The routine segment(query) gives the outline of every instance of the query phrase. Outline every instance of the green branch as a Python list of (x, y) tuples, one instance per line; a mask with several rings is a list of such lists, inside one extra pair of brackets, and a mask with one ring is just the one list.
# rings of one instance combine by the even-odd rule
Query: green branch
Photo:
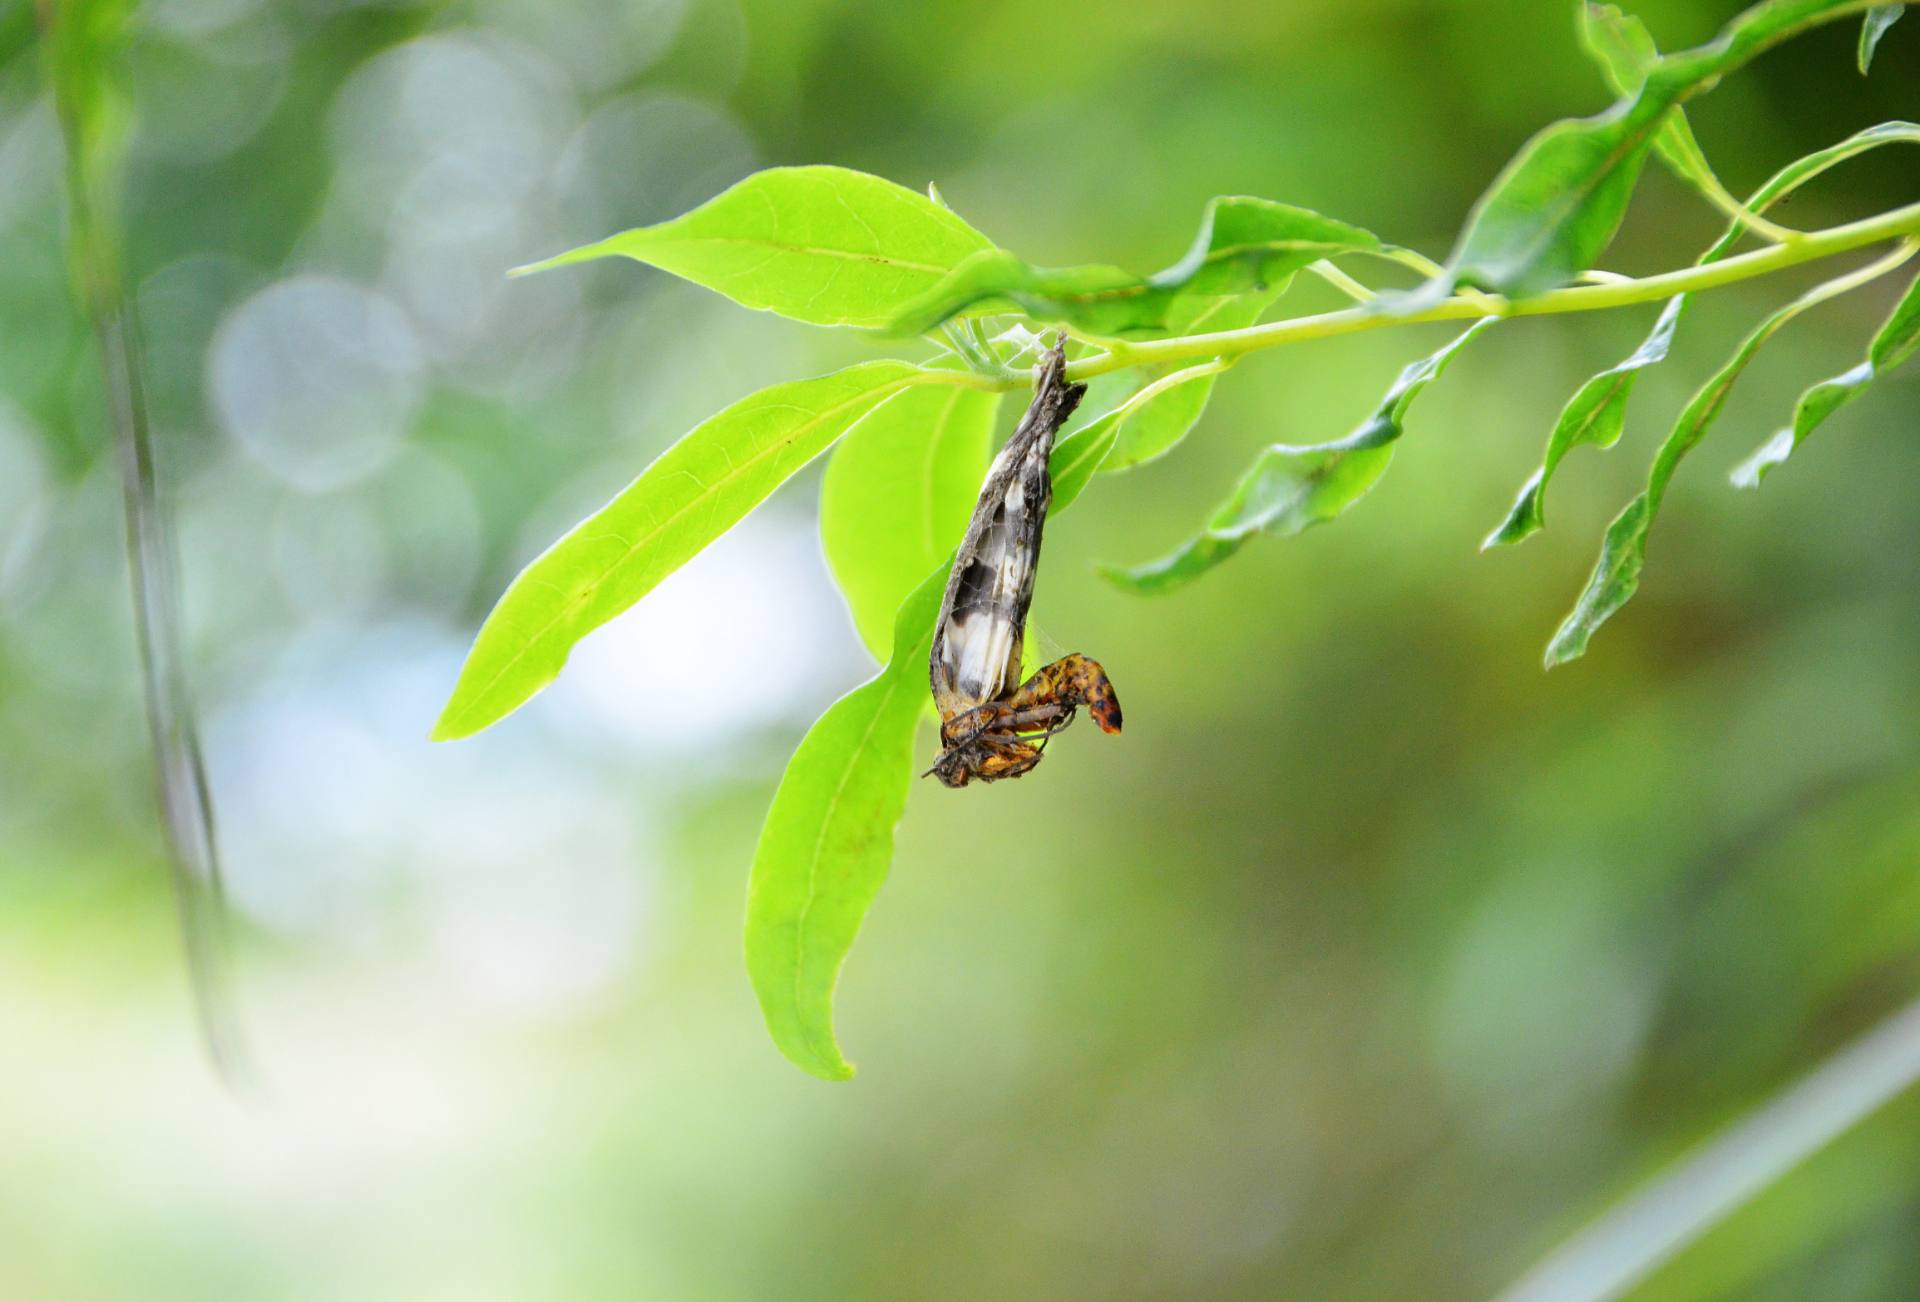
[[(1681, 293), (1693, 293), (1737, 283), (1898, 238), (1920, 235), (1920, 202), (1854, 222), (1804, 234), (1795, 239), (1716, 262), (1646, 277), (1567, 287), (1516, 300), (1482, 293), (1456, 294), (1436, 304), (1400, 314), (1365, 305), (1221, 332), (1130, 343), (1070, 364), (1068, 377), (1081, 380), (1140, 365), (1163, 365), (1217, 358), (1234, 358), (1280, 345), (1406, 325), (1470, 319), (1491, 315), (1518, 317), (1596, 311), (1662, 301)], [(1007, 387), (1031, 383), (1024, 375)]]

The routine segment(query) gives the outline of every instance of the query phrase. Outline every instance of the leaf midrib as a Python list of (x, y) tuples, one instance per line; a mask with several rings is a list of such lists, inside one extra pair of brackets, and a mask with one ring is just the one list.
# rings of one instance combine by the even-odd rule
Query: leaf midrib
[(645, 547), (651, 544), (664, 530), (699, 505), (710, 500), (714, 494), (803, 434), (836, 415), (869, 399), (877, 401), (889, 392), (919, 382), (919, 376), (908, 376), (863, 392), (857, 397), (820, 412), (810, 421), (796, 427), (784, 437), (730, 469), (704, 492), (673, 512), (633, 543), (591, 583), (577, 592), (569, 602), (530, 637), (522, 640), (519, 647), (474, 694), (476, 702), (483, 702), (506, 674), (514, 668), (562, 622), (568, 620)]
[[(1253, 252), (1310, 251), (1356, 251), (1362, 247), (1351, 242), (1301, 239), (1277, 239), (1270, 241), (1257, 241), (1211, 249), (1192, 273), (1178, 281), (1157, 283), (1150, 277), (1136, 284), (1053, 295), (1064, 302), (1081, 303), (1105, 301), (1162, 292), (1177, 293), (1193, 280), (1200, 269), (1225, 259)], [(1216, 296), (1228, 300), (1239, 297), (1239, 293), (1227, 293)]]
[[(806, 968), (807, 922), (818, 895), (817, 872), (822, 850), (847, 787), (889, 706), (899, 681), (891, 662), (885, 676), (886, 686), (858, 743), (848, 753), (848, 761), (829, 801), (809, 860), (803, 902), (796, 918), (792, 984), (792, 1005), (796, 1012), (802, 1007), (801, 994), (802, 979)], [(803, 1038), (818, 1055), (820, 1050), (819, 1033), (803, 1016), (800, 1020)], [(829, 1031), (827, 1037), (830, 1054), (819, 1054), (822, 1061), (846, 1065)]]
[(860, 261), (923, 272), (938, 276), (947, 274), (953, 267), (914, 261), (878, 253), (869, 253), (818, 246), (793, 244), (771, 239), (743, 237), (707, 236), (674, 236), (659, 236), (659, 242), (685, 245), (692, 244), (735, 245), (769, 249), (782, 253), (837, 258), (853, 261)]

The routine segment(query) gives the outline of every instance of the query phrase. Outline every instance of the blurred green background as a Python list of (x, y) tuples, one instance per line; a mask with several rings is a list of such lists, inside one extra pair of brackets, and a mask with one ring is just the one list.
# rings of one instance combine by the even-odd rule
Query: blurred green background
[[(1723, 472), (1784, 420), (1801, 385), (1852, 365), (1896, 287), (1882, 284), (1803, 318), (1748, 377), (1661, 518), (1642, 594), (1577, 665), (1545, 676), (1538, 658), (1673, 412), (1751, 321), (1819, 273), (1760, 280), (1702, 298), (1669, 363), (1641, 379), (1622, 449), (1569, 461), (1539, 540), (1479, 556), (1571, 389), (1634, 346), (1653, 310), (1507, 324), (1476, 345), (1417, 405), (1393, 474), (1337, 526), (1255, 546), (1201, 584), (1157, 603), (1115, 593), (1090, 566), (1157, 556), (1196, 525), (1261, 443), (1334, 438), (1366, 413), (1399, 366), (1447, 335), (1400, 330), (1260, 354), (1223, 382), (1201, 431), (1166, 462), (1106, 480), (1049, 534), (1036, 620), (1107, 664), (1128, 709), (1123, 740), (1076, 731), (1034, 777), (986, 790), (915, 790), (894, 868), (841, 985), (842, 1035), (862, 1074), (834, 1087), (795, 1072), (765, 1039), (739, 956), (745, 874), (765, 801), (807, 720), (869, 671), (812, 536), (817, 466), (577, 655), (562, 682), (482, 739), (441, 747), (424, 740), (474, 628), (515, 570), (698, 419), (752, 390), (880, 351), (736, 307), (626, 263), (504, 281), (505, 267), (687, 208), (760, 165), (837, 162), (940, 191), (983, 231), (1036, 261), (1162, 266), (1183, 251), (1208, 196), (1248, 192), (1316, 208), (1441, 256), (1477, 192), (1534, 128), (1607, 102), (1575, 44), (1570, 6), (1529, 0), (1111, 0), (1099, 6), (803, 0), (148, 0), (129, 67), (139, 130), (128, 183), (130, 238), (241, 946), (241, 992), (267, 1084), (259, 1101), (223, 1094), (197, 1052), (155, 828), (112, 465), (91, 342), (64, 286), (58, 138), (30, 49), (0, 66), (0, 1298), (1471, 1298), (1495, 1291), (1608, 1203), (1920, 992), (1920, 369), (1884, 382), (1754, 495), (1728, 489)], [(1890, 1298), (1920, 1295), (1920, 1100), (1903, 1098), (1660, 1270), (1651, 1297)], [(1692, 109), (1697, 130), (1732, 189), (1872, 121), (1920, 115), (1920, 22), (1895, 27), (1863, 81), (1844, 24), (1771, 54)], [(1651, 171), (1607, 267), (1645, 273), (1690, 260), (1720, 222), (1678, 183)], [(1856, 162), (1792, 200), (1783, 221), (1824, 225), (1915, 198), (1911, 156)], [(1735, 3), (1634, 4), (1668, 48), (1707, 38)], [(1330, 291), (1302, 283), (1281, 310), (1332, 306)]]

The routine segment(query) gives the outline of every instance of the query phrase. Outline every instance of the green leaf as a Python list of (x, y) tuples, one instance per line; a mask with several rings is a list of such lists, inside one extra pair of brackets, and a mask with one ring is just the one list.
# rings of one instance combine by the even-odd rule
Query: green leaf
[(1644, 161), (1651, 125), (1642, 114), (1627, 118), (1617, 111), (1588, 121), (1558, 123), (1535, 137), (1477, 205), (1453, 262), (1455, 281), (1519, 297), (1561, 285), (1592, 265), (1616, 231)]
[(913, 737), (925, 703), (933, 624), (948, 580), (944, 562), (933, 569), (899, 608), (891, 658), (879, 674), (837, 701), (813, 725), (794, 753), (772, 803), (757, 846), (750, 880), (745, 935), (747, 967), (771, 1036), (784, 1054), (799, 1067), (826, 1080), (847, 1080), (854, 1071), (839, 1049), (833, 1029), (833, 996), (843, 962), (891, 864), (894, 830), (902, 814), (913, 778)]
[(654, 226), (637, 228), (519, 269), (516, 275), (609, 256), (626, 256), (712, 289), (742, 304), (817, 325), (871, 327), (884, 325), (971, 255), (992, 250), (992, 244), (942, 203), (878, 177), (836, 166), (771, 168), (748, 177), (693, 211)]
[[(1647, 337), (1627, 359), (1591, 378), (1571, 399), (1555, 424), (1542, 464), (1522, 488), (1506, 520), (1484, 541), (1483, 547), (1518, 542), (1544, 526), (1544, 494), (1562, 457), (1573, 447), (1583, 444), (1605, 447), (1617, 442), (1635, 373), (1665, 358), (1674, 332), (1691, 299), (1683, 294), (1669, 300)], [(1753, 193), (1745, 206), (1749, 211), (1762, 212), (1790, 192), (1834, 166), (1871, 149), (1894, 143), (1920, 143), (1920, 126), (1895, 121), (1864, 130), (1830, 147), (1790, 162)], [(1705, 265), (1723, 258), (1736, 247), (1745, 228), (1742, 221), (1730, 222), (1718, 241), (1699, 258), (1696, 265)]]
[[(1660, 55), (1645, 24), (1611, 4), (1585, 3), (1580, 6), (1580, 33), (1583, 46), (1602, 70), (1611, 88), (1619, 95), (1636, 95)], [(1707, 160), (1681, 107), (1674, 107), (1653, 138), (1653, 149), (1667, 167), (1719, 209), (1740, 218), (1744, 226), (1763, 231), (1770, 238), (1784, 238), (1788, 233), (1759, 219), (1727, 191)]]
[(1184, 435), (1203, 409), (1214, 378), (1227, 364), (1217, 360), (1197, 364), (1162, 376), (1059, 441), (1048, 463), (1053, 485), (1053, 514), (1078, 497), (1095, 473), (1117, 469), (1111, 461), (1137, 424), (1149, 429), (1149, 438), (1170, 445)]
[(1124, 422), (1122, 404), (1058, 440), (1049, 461), (1049, 471), (1053, 484), (1053, 499), (1050, 515), (1054, 515), (1077, 498), (1101, 467), (1112, 450), (1118, 433)]
[(820, 530), (824, 551), (864, 642), (877, 660), (884, 660), (892, 644), (895, 616), (903, 598), (952, 547), (965, 528), (988, 466), (988, 449), (1001, 395), (970, 388), (925, 386), (908, 389), (885, 401), (840, 442), (827, 468), (821, 493)]
[(1791, 424), (1778, 432), (1730, 473), (1735, 487), (1756, 488), (1770, 470), (1787, 459), (1816, 428), (1841, 407), (1860, 395), (1880, 376), (1900, 364), (1920, 348), (1920, 279), (1913, 281), (1870, 344), (1867, 359), (1845, 373), (1809, 386), (1798, 400)]
[[(1580, 31), (1583, 47), (1601, 68), (1611, 89), (1618, 95), (1635, 95), (1660, 55), (1646, 26), (1640, 19), (1610, 4), (1584, 3), (1580, 11)], [(1682, 109), (1676, 109), (1654, 135), (1653, 148), (1676, 174), (1704, 189), (1722, 190)]]
[(1286, 537), (1337, 517), (1359, 500), (1386, 472), (1412, 402), (1469, 340), (1493, 323), (1492, 317), (1473, 324), (1436, 352), (1405, 367), (1370, 417), (1348, 436), (1334, 442), (1304, 446), (1276, 444), (1266, 448), (1200, 533), (1165, 558), (1133, 568), (1103, 567), (1102, 574), (1121, 586), (1142, 593), (1163, 593), (1181, 587), (1233, 555), (1251, 538), (1262, 533)]
[(920, 335), (961, 312), (1009, 302), (1034, 319), (1062, 323), (1087, 334), (1112, 336), (1169, 330), (1179, 300), (1240, 295), (1251, 291), (1282, 288), (1295, 272), (1317, 259), (1343, 253), (1379, 251), (1381, 243), (1370, 232), (1301, 208), (1252, 197), (1219, 197), (1208, 203), (1197, 237), (1185, 257), (1157, 274), (1142, 278), (1115, 267), (1095, 265), (1053, 269), (1032, 267), (1011, 253), (995, 249), (974, 254), (939, 283), (900, 310), (888, 327), (893, 334)]
[[(1204, 413), (1217, 375), (1209, 373), (1183, 379), (1164, 390), (1153, 387), (1161, 381), (1143, 387), (1140, 393), (1148, 396), (1133, 406), (1122, 405), (1126, 413), (1117, 423), (1114, 445), (1097, 469), (1102, 473), (1118, 472), (1160, 458), (1183, 440)], [(1170, 374), (1184, 376), (1187, 372), (1174, 372)]]
[[(1788, 163), (1749, 197), (1746, 207), (1760, 211), (1832, 167), (1869, 151), (1890, 144), (1920, 144), (1920, 124), (1895, 120), (1864, 129), (1834, 144)], [(1702, 264), (1722, 258), (1738, 243), (1741, 233), (1739, 224), (1729, 226), (1710, 251), (1699, 260)]]
[(555, 678), (578, 640), (623, 612), (737, 521), (880, 402), (910, 386), (953, 378), (899, 361), (876, 361), (805, 381), (779, 384), (743, 399), (693, 429), (658, 458), (620, 495), (549, 548), (515, 579), (483, 624), (432, 736), (439, 741), (471, 735), (512, 712)]
[(1574, 447), (1585, 445), (1607, 448), (1617, 442), (1624, 428), (1625, 411), (1639, 370), (1665, 359), (1686, 300), (1684, 294), (1669, 300), (1646, 339), (1626, 359), (1587, 380), (1563, 408), (1551, 433), (1542, 463), (1522, 488), (1505, 521), (1483, 541), (1482, 548), (1517, 543), (1544, 526), (1544, 493), (1564, 455)]
[(1679, 463), (1701, 440), (1721, 412), (1733, 386), (1759, 350), (1778, 330), (1805, 310), (1884, 274), (1913, 251), (1905, 247), (1893, 256), (1820, 285), (1766, 317), (1741, 343), (1731, 358), (1693, 395), (1655, 457), (1645, 490), (1629, 503), (1607, 530), (1600, 555), (1589, 582), (1549, 644), (1544, 661), (1549, 669), (1584, 654), (1593, 633), (1634, 596), (1645, 561), (1647, 536)]
[(1646, 69), (1637, 89), (1600, 116), (1556, 123), (1535, 136), (1508, 165), (1476, 205), (1450, 264), (1453, 281), (1521, 298), (1567, 282), (1592, 265), (1616, 232), (1650, 147), (1666, 127), (1673, 110), (1761, 52), (1811, 26), (1852, 9), (1856, 0), (1764, 0), (1736, 18), (1710, 44), (1656, 59)]
[[(1115, 423), (1113, 447), (1097, 466), (1101, 473), (1117, 472), (1161, 458), (1179, 444), (1199, 421), (1208, 404), (1218, 372), (1204, 368), (1162, 369), (1120, 407), (1129, 408)], [(1253, 324), (1278, 295), (1272, 289), (1238, 296), (1176, 303), (1170, 324), (1179, 335), (1238, 329)], [(1204, 310), (1191, 310), (1202, 303)]]
[(1870, 10), (1864, 16), (1858, 42), (1857, 59), (1858, 68), (1863, 77), (1868, 74), (1876, 49), (1885, 32), (1904, 14), (1905, 4), (1885, 4)]
[(1920, 350), (1920, 279), (1910, 286), (1870, 344), (1869, 359), (1878, 372), (1884, 372), (1903, 363)]

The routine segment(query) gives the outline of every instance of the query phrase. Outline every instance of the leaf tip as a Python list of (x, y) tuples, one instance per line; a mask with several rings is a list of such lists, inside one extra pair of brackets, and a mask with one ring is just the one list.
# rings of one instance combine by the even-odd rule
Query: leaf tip
[(590, 261), (623, 253), (631, 257), (636, 238), (645, 234), (647, 228), (639, 228), (596, 242), (576, 247), (548, 257), (510, 268), (506, 274), (507, 278), (514, 279), (581, 262)]
[(823, 1015), (829, 1020), (826, 1025), (788, 1025), (788, 1010), (769, 1008), (764, 988), (755, 992), (760, 997), (767, 1028), (781, 1054), (794, 1066), (811, 1076), (827, 1082), (842, 1082), (852, 1079), (856, 1073), (855, 1065), (846, 1059), (839, 1046), (832, 1027), (830, 1005)]
[(1506, 518), (1486, 538), (1480, 547), (1483, 552), (1498, 546), (1516, 544), (1544, 527), (1543, 493), (1547, 467), (1537, 468), (1522, 487)]
[(450, 702), (435, 722), (428, 734), (428, 741), (438, 743), (460, 740), (472, 735), (476, 729), (465, 726)]
[(1543, 656), (1543, 669), (1549, 671), (1582, 657), (1586, 650), (1586, 638), (1571, 634), (1564, 626), (1549, 643)]
[(1482, 540), (1479, 550), (1483, 553), (1502, 547), (1518, 544), (1543, 527), (1543, 520), (1536, 514), (1517, 508)]
[(512, 267), (505, 272), (506, 279), (516, 279), (539, 273), (561, 265), (571, 257), (564, 253)]
[(1750, 455), (1731, 469), (1728, 478), (1733, 487), (1745, 490), (1757, 489), (1768, 472), (1776, 466), (1784, 462), (1795, 448), (1794, 429), (1789, 426), (1778, 431)]
[(1147, 595), (1156, 591), (1154, 585), (1144, 577), (1141, 569), (1108, 563), (1099, 563), (1093, 568), (1100, 577), (1121, 590), (1138, 595)]

